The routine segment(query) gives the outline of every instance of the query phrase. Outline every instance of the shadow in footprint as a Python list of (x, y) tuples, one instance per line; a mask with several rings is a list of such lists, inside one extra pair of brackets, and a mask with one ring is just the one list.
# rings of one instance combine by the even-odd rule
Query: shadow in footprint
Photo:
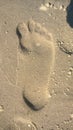
[(25, 98), (23, 94), (23, 98), (26, 104), (32, 109), (36, 111), (38, 111), (38, 109), (36, 109), (34, 105), (30, 102), (28, 101), (26, 97)]
[(68, 6), (66, 10), (67, 12), (67, 17), (66, 18), (69, 25), (73, 28), (73, 0), (71, 0), (69, 5)]
[(18, 30), (18, 28), (16, 28), (16, 33), (19, 39), (19, 46), (23, 52), (29, 53), (28, 52), (30, 51), (28, 49), (22, 46), (21, 41), (22, 36), (21, 35)]

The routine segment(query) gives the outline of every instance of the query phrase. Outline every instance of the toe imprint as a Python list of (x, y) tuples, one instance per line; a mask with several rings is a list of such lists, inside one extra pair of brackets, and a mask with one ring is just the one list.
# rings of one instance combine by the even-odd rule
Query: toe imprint
[[(38, 23), (37, 23), (32, 20), (30, 20), (27, 25), (27, 26), (23, 23), (18, 25), (17, 29), (21, 36), (19, 39), (21, 45), (28, 50), (26, 56), (25, 50), (24, 53), (24, 67), (21, 69), (23, 69), (24, 83), (23, 98), (24, 96), (25, 101), (32, 109), (37, 110), (38, 110), (44, 107), (48, 100), (49, 96), (48, 87), (51, 71), (53, 68), (54, 63), (55, 51), (52, 35), (43, 27)], [(31, 53), (28, 53), (29, 52)]]

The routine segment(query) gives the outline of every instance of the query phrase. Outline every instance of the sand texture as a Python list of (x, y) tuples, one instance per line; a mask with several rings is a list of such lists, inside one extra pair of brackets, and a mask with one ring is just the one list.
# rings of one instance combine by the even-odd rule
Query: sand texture
[(73, 130), (73, 0), (12, 0), (0, 0), (0, 130)]

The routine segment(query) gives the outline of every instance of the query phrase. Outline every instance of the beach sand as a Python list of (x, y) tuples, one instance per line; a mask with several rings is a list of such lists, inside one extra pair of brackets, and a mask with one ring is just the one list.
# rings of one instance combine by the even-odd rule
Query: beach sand
[[(15, 1), (7, 0), (0, 0), (0, 130), (73, 130), (73, 25), (71, 20), (70, 22), (70, 13), (71, 9), (70, 0), (40, 0), (13, 0)], [(71, 3), (72, 5), (72, 0)]]

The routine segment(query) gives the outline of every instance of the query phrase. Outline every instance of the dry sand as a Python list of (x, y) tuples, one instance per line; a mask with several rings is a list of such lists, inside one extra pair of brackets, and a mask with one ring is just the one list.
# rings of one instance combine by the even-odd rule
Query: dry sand
[(73, 130), (73, 20), (72, 22), (73, 15), (72, 11), (73, 4), (73, 0), (66, 0), (13, 0), (15, 1), (7, 0), (0, 0), (0, 130)]

